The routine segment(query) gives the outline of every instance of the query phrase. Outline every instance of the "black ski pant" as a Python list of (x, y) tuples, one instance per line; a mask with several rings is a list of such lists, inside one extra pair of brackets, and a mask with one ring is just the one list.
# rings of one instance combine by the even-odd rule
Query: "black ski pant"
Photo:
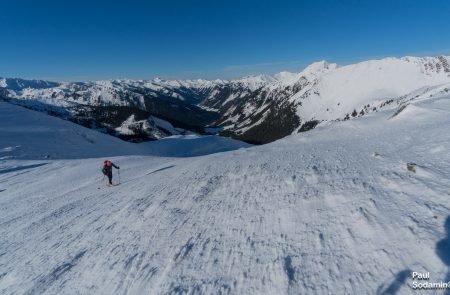
[(108, 177), (109, 183), (111, 186), (112, 184), (112, 173), (109, 173), (105, 175)]

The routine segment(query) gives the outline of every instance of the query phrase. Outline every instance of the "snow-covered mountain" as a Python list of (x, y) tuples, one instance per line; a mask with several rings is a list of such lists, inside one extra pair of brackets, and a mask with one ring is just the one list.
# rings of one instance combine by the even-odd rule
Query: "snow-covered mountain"
[[(43, 81), (31, 81), (27, 83), (19, 79), (0, 79), (0, 98), (32, 109), (46, 112), (70, 120), (88, 127), (98, 129), (123, 138), (132, 140), (157, 139), (171, 135), (186, 134), (193, 132), (203, 132), (203, 127), (219, 117), (217, 113), (200, 108), (193, 103), (196, 98), (191, 90), (184, 87), (190, 85), (193, 90), (196, 83), (187, 81), (177, 84), (173, 81), (156, 83), (157, 79), (153, 81), (142, 81), (120, 80), (72, 83), (58, 83)], [(133, 123), (133, 131), (124, 127), (131, 121), (136, 121), (140, 123)], [(155, 119), (159, 122), (166, 121), (166, 124), (155, 124)], [(164, 129), (164, 126), (173, 126), (170, 130)]]
[[(322, 121), (341, 120), (364, 114), (369, 111), (376, 110), (390, 101), (411, 93), (420, 89), (450, 83), (450, 57), (419, 57), (388, 58), (380, 60), (372, 60), (355, 64), (339, 67), (335, 64), (330, 64), (324, 61), (312, 64), (300, 73), (281, 73), (274, 75), (275, 81), (271, 81), (252, 91), (242, 90), (234, 90), (229, 96), (219, 94), (204, 101), (202, 105), (218, 110), (223, 115), (216, 124), (223, 126), (224, 132), (244, 140), (262, 143), (271, 141), (290, 134), (311, 129)], [(237, 87), (233, 89), (243, 89)]]
[[(0, 79), (0, 96), (7, 97), (11, 101), (37, 109), (45, 109), (53, 114), (69, 117), (76, 122), (96, 128), (103, 128), (124, 138), (130, 137), (130, 129), (123, 128), (132, 117), (140, 123), (134, 139), (141, 139), (147, 137), (154, 139), (176, 134), (157, 126), (149, 117), (165, 120), (180, 132), (188, 133), (192, 132), (203, 133), (205, 127), (216, 127), (208, 130), (219, 130), (220, 134), (255, 143), (267, 143), (294, 133), (310, 130), (323, 121), (345, 120), (374, 111), (407, 95), (439, 85), (450, 84), (450, 58), (442, 56), (436, 57), (409, 57), (372, 60), (340, 67), (323, 61), (312, 64), (299, 73), (282, 72), (274, 75), (263, 75), (249, 76), (234, 80), (165, 80), (157, 78), (152, 80), (118, 80), (76, 83), (58, 83), (42, 81), (28, 81), (17, 79)], [(115, 114), (120, 114), (117, 120), (105, 120)], [(104, 112), (108, 116), (101, 116)]]
[[(430, 272), (430, 283), (450, 280), (450, 189), (450, 95), (448, 88), (439, 85), (420, 89), (352, 120), (323, 123), (310, 132), (292, 135), (270, 144), (241, 149), (239, 142), (224, 138), (187, 136), (137, 144), (128, 143), (60, 119), (5, 103), (0, 103), (0, 294), (410, 294), (418, 292), (412, 290), (411, 272)], [(121, 185), (108, 188), (102, 180), (100, 169), (106, 156), (120, 166)], [(213, 154), (218, 139), (232, 145), (227, 152)], [(199, 149), (204, 156), (183, 158), (178, 156), (198, 155)], [(430, 294), (444, 294), (445, 290), (432, 290)], [(115, 171), (113, 182), (118, 183), (119, 176)], [(339, 118), (346, 112), (335, 111)], [(320, 81), (331, 79), (321, 75)]]
[[(163, 156), (167, 155), (178, 157), (195, 156), (233, 150), (249, 146), (248, 144), (228, 138), (215, 136), (180, 135), (167, 137), (162, 140), (139, 144), (126, 142), (114, 137), (73, 123), (68, 121), (4, 102), (0, 102), (0, 116), (1, 120), (0, 127), (0, 161), (12, 159), (31, 159), (35, 160), (68, 159), (121, 156), (142, 155)], [(169, 126), (163, 126), (167, 129), (174, 128)], [(164, 124), (157, 120), (156, 124)], [(132, 129), (130, 121), (128, 127)]]

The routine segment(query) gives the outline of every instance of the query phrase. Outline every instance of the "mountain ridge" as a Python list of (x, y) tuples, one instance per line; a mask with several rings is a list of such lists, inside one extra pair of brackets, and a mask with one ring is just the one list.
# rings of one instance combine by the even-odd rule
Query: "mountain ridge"
[[(187, 80), (168, 80), (157, 78), (150, 80), (113, 79), (88, 82), (58, 82), (4, 78), (0, 78), (0, 96), (20, 104), (33, 108), (32, 100), (44, 105), (62, 108), (70, 113), (74, 122), (79, 121), (81, 113), (88, 108), (92, 108), (90, 116), (103, 107), (117, 108), (120, 113), (126, 108), (126, 118), (112, 126), (108, 123), (92, 117), (87, 124), (84, 115), (85, 126), (93, 125), (108, 129), (112, 133), (132, 115), (146, 111), (148, 115), (163, 119), (176, 127), (192, 132), (205, 133), (206, 128), (219, 130), (219, 134), (258, 144), (271, 142), (293, 133), (306, 131), (325, 121), (344, 120), (364, 114), (388, 101), (401, 97), (424, 87), (433, 87), (450, 82), (450, 56), (416, 57), (406, 56), (399, 58), (388, 57), (383, 59), (363, 61), (355, 64), (341, 66), (323, 61), (312, 63), (299, 73), (283, 72), (272, 75), (252, 75), (232, 80), (207, 80), (203, 79)], [(142, 135), (139, 139), (156, 139), (173, 134), (159, 129), (151, 123), (143, 125), (154, 127), (138, 131)]]

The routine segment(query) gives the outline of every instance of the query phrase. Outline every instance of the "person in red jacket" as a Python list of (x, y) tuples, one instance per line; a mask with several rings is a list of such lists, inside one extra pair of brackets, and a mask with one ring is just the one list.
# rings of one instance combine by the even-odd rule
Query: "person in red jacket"
[(112, 168), (120, 169), (121, 168), (110, 161), (105, 159), (104, 164), (102, 171), (104, 175), (108, 177), (109, 182), (109, 186), (112, 186)]

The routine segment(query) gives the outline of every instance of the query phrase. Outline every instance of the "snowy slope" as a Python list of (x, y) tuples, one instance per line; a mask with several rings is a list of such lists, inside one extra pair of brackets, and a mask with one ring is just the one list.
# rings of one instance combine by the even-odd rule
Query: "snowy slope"
[[(66, 159), (108, 157), (122, 155), (140, 155), (144, 154), (158, 156), (169, 154), (164, 148), (167, 144), (165, 140), (140, 144), (135, 144), (123, 141), (119, 139), (75, 124), (58, 118), (0, 101), (0, 160), (17, 159)], [(174, 142), (170, 155), (179, 157), (186, 156), (195, 156), (233, 150), (243, 147), (248, 147), (249, 145), (232, 139), (215, 136), (179, 136), (175, 137), (168, 137), (167, 141)]]
[(126, 154), (138, 152), (134, 145), (125, 142), (121, 140), (80, 126), (73, 123), (38, 112), (30, 110), (0, 101), (0, 116), (1, 120), (0, 127), (0, 159), (20, 158), (31, 159), (78, 158), (81, 154), (84, 158), (89, 157), (111, 156), (126, 153)]
[(450, 68), (445, 69), (439, 58), (424, 58), (406, 57), (404, 58), (388, 58), (380, 60), (373, 60), (351, 65), (340, 67), (321, 76), (316, 85), (309, 92), (309, 96), (302, 98), (306, 92), (301, 91), (292, 97), (293, 100), (299, 99), (303, 104), (298, 109), (299, 116), (307, 121), (312, 119), (321, 120), (331, 120), (344, 117), (346, 113), (350, 113), (355, 109), (360, 109), (365, 105), (401, 96), (426, 86), (434, 86), (450, 82)]
[[(405, 109), (392, 105), (354, 120), (323, 124), (311, 132), (294, 135), (268, 145), (194, 158), (169, 158), (146, 156), (127, 156), (128, 150), (117, 146), (117, 156), (111, 159), (121, 166), (121, 184), (112, 188), (105, 187), (98, 170), (104, 158), (61, 160), (2, 160), (0, 171), (0, 293), (9, 294), (306, 294), (411, 294), (409, 271), (430, 271), (432, 283), (450, 278), (449, 262), (450, 231), (448, 227), (450, 184), (450, 97), (443, 89), (433, 96), (412, 98)], [(1, 136), (2, 146), (27, 145), (26, 137), (20, 142)], [(407, 162), (417, 163), (416, 172), (407, 171)], [(64, 142), (54, 142), (62, 145), (60, 153), (65, 153)], [(14, 120), (19, 129), (22, 121)], [(43, 147), (29, 145), (37, 150)]]

